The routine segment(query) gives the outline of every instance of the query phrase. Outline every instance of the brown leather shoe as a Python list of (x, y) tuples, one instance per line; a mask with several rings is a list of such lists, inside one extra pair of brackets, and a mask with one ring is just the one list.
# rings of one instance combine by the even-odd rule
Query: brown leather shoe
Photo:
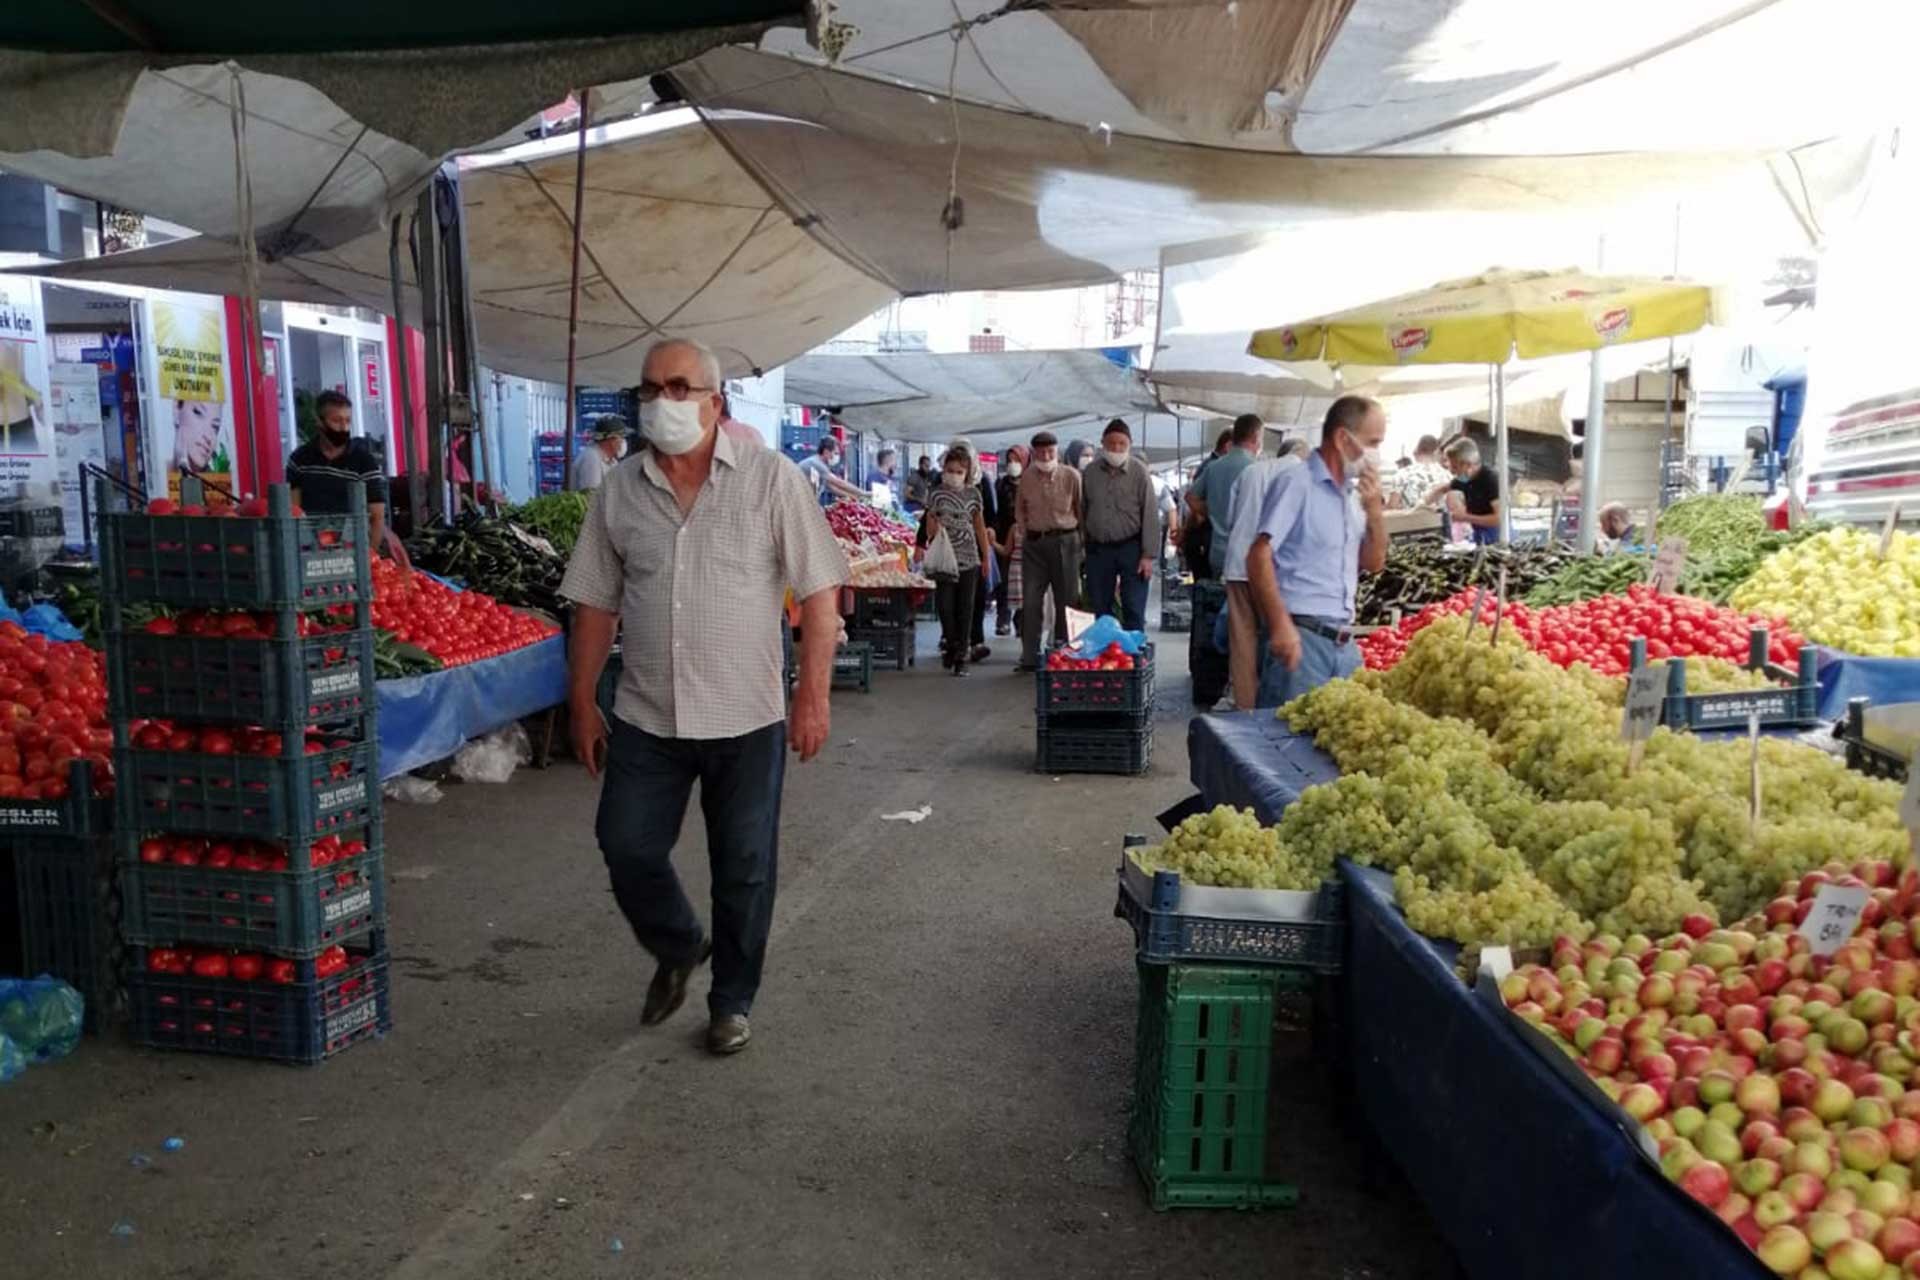
[(694, 971), (711, 957), (712, 945), (710, 938), (703, 941), (696, 959), (690, 964), (678, 966), (663, 963), (657, 969), (647, 991), (640, 1020), (643, 1026), (655, 1026), (667, 1019), (684, 1003), (688, 981)]
[(747, 1016), (743, 1014), (730, 1014), (713, 1018), (708, 1029), (706, 1043), (709, 1052), (716, 1055), (731, 1055), (746, 1048), (751, 1038), (750, 1024)]

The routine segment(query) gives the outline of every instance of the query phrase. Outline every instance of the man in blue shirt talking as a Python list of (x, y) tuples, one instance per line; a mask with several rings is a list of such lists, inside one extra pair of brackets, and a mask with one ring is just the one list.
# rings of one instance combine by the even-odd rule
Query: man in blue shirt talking
[(1258, 707), (1276, 707), (1328, 681), (1352, 674), (1361, 664), (1351, 633), (1359, 569), (1377, 573), (1385, 564), (1387, 545), (1378, 451), (1387, 427), (1381, 405), (1361, 396), (1342, 396), (1327, 410), (1319, 448), (1303, 464), (1272, 476), (1259, 513), (1259, 529), (1247, 558), (1248, 586), (1268, 638), (1268, 663), (1259, 680)]

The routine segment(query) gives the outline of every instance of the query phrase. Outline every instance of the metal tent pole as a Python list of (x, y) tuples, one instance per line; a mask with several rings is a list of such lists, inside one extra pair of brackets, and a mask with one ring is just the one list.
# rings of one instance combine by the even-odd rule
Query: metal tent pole
[(1497, 472), (1499, 481), (1499, 542), (1504, 545), (1511, 543), (1511, 499), (1510, 432), (1507, 419), (1505, 367), (1503, 363), (1495, 368), (1495, 420)]
[(582, 88), (579, 97), (578, 138), (573, 210), (566, 377), (566, 405), (567, 421), (565, 429), (566, 488), (572, 488), (572, 457), (575, 441), (575, 375), (584, 193), (584, 175), (590, 114), (590, 89)]
[[(1596, 347), (1591, 356), (1588, 404), (1584, 439), (1577, 549), (1580, 554), (1591, 554), (1595, 547), (1604, 441), (1605, 378), (1602, 366), (1602, 351)], [(1599, 241), (1597, 269), (1604, 270), (1605, 240), (1604, 234)]]
[(395, 363), (400, 384), (397, 393), (398, 444), (409, 492), (409, 521), (413, 528), (423, 523), (424, 478), (420, 472), (411, 394), (409, 343), (400, 250), (401, 214), (395, 211), (390, 228), (389, 260), (396, 338)]
[(418, 262), (419, 284), (422, 300), (422, 323), (427, 394), (426, 451), (427, 507), (429, 516), (444, 520), (447, 514), (446, 471), (447, 358), (444, 343), (443, 295), (441, 277), (441, 238), (434, 204), (436, 191), (430, 181), (422, 192), (415, 227), (422, 234)]

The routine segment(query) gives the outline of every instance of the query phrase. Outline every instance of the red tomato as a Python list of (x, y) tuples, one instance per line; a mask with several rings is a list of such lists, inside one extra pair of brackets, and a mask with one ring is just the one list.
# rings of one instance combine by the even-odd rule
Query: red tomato
[(214, 952), (196, 956), (191, 965), (191, 972), (197, 977), (220, 979), (228, 978), (230, 971), (230, 959), (226, 954)]
[(145, 864), (159, 864), (168, 861), (169, 852), (166, 840), (156, 837), (151, 837), (141, 841), (139, 847), (139, 860)]
[(273, 958), (267, 961), (266, 976), (269, 982), (282, 985), (294, 983), (297, 979), (297, 967), (295, 962), (289, 959)]
[(228, 968), (230, 976), (234, 979), (242, 981), (256, 981), (261, 977), (265, 969), (265, 962), (262, 956), (255, 953), (238, 953), (231, 958)]

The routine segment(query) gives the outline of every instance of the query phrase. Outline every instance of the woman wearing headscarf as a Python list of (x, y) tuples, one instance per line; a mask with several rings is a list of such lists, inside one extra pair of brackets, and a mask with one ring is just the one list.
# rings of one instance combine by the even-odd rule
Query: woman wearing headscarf
[(996, 539), (1000, 581), (993, 595), (997, 611), (995, 634), (1002, 637), (1010, 634), (1010, 622), (1017, 627), (1019, 614), (1019, 596), (1013, 580), (1020, 570), (1013, 540), (1017, 534), (1015, 515), (1019, 479), (1030, 459), (1030, 448), (1023, 444), (1015, 444), (1006, 451), (995, 486), (997, 519), (989, 525)]
[[(962, 436), (953, 438), (950, 448), (965, 450), (969, 461), (967, 484), (979, 493), (984, 524), (987, 529), (992, 530), (998, 522), (998, 509), (994, 487), (984, 476), (977, 449), (969, 438)], [(984, 624), (988, 593), (984, 590), (985, 564), (984, 559), (980, 570), (981, 586), (974, 593), (974, 607), (970, 631), (970, 650), (966, 660), (977, 663), (990, 655), (991, 651), (985, 642)], [(981, 547), (982, 556), (990, 549)]]

